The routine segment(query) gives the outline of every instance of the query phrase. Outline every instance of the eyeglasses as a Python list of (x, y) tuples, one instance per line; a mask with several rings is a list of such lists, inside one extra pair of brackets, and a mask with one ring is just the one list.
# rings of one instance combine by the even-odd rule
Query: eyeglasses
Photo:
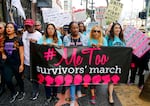
[(99, 34), (100, 32), (100, 30), (93, 30), (94, 33), (98, 32)]
[(37, 26), (41, 26), (39, 25), (34, 25)]

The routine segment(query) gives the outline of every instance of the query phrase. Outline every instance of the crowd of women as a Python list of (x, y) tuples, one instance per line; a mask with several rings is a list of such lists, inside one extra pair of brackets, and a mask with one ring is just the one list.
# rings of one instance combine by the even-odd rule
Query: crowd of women
[[(2, 95), (5, 90), (5, 86), (6, 84), (11, 93), (9, 102), (12, 103), (16, 100), (22, 101), (26, 94), (24, 90), (24, 78), (26, 78), (31, 82), (33, 87), (32, 90), (31, 100), (37, 100), (39, 93), (39, 85), (36, 81), (30, 81), (30, 68), (30, 56), (29, 52), (30, 44), (29, 42), (31, 42), (43, 45), (51, 45), (63, 47), (66, 46), (87, 46), (91, 47), (112, 46), (118, 46), (125, 47), (126, 45), (124, 38), (122, 26), (118, 23), (114, 22), (108, 30), (103, 31), (101, 27), (97, 25), (93, 26), (89, 34), (86, 32), (86, 28), (82, 22), (76, 23), (78, 22), (72, 22), (68, 25), (64, 25), (64, 27), (57, 29), (54, 24), (51, 23), (46, 26), (44, 34), (34, 28), (42, 23), (35, 23), (33, 19), (28, 19), (24, 21), (24, 30), (22, 35), (18, 37), (17, 29), (17, 25), (11, 22), (6, 23), (0, 22), (0, 69), (1, 75), (0, 94)], [(57, 96), (58, 93), (64, 93), (66, 89), (70, 89), (70, 98), (66, 100), (70, 100), (70, 106), (75, 106), (76, 94), (79, 98), (82, 95), (81, 88), (85, 89), (89, 86), (91, 95), (90, 102), (92, 104), (96, 104), (96, 85), (83, 86), (85, 85), (79, 85), (77, 86), (72, 84), (70, 87), (53, 87), (45, 86), (45, 91), (46, 99), (45, 104), (49, 104), (52, 100), (56, 102), (60, 99)], [(148, 59), (149, 52), (140, 59), (133, 54), (133, 59), (131, 65), (131, 76), (128, 84), (134, 83), (137, 70), (138, 70), (140, 77), (138, 87), (142, 88), (144, 81), (144, 77), (143, 72), (146, 68), (147, 63), (149, 58)], [(113, 94), (114, 84), (110, 83), (108, 85), (108, 101), (111, 105), (114, 103)], [(12, 81), (12, 76), (15, 76), (20, 89), (17, 91), (15, 86)]]

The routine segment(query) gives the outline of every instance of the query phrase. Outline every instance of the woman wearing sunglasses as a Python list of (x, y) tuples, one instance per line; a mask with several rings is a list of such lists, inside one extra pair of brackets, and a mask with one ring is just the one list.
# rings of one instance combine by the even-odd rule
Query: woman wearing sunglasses
[[(88, 40), (88, 46), (92, 47), (96, 47), (107, 46), (108, 44), (107, 45), (107, 41), (103, 36), (102, 31), (100, 27), (101, 26), (94, 26), (91, 31), (90, 34), (90, 36)], [(95, 92), (96, 86), (95, 85), (91, 85), (90, 87), (91, 91), (91, 101), (90, 99), (91, 104), (96, 104), (96, 97)]]
[(102, 31), (100, 27), (101, 26), (94, 26), (91, 31), (90, 33), (90, 37), (88, 41), (88, 46), (96, 47), (107, 46), (108, 44), (107, 45), (107, 41), (103, 36)]

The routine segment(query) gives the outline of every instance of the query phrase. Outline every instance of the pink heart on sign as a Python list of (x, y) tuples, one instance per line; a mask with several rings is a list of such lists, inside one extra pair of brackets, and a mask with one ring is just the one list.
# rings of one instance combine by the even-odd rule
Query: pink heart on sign
[(87, 74), (83, 77), (84, 85), (87, 86), (91, 81), (91, 76), (88, 74)]
[(48, 75), (45, 77), (46, 85), (47, 86), (49, 86), (54, 83), (54, 81), (53, 77), (52, 77)]
[(113, 83), (114, 84), (118, 84), (119, 80), (120, 82), (120, 77), (117, 75), (113, 75), (111, 79), (112, 79)]
[(38, 79), (38, 83), (41, 84), (44, 82), (44, 76), (42, 74), (38, 74), (37, 77)]
[(109, 83), (111, 79), (110, 80), (110, 75), (106, 75), (102, 76), (102, 78), (103, 82), (104, 80), (103, 84), (108, 84)]
[(78, 74), (74, 76), (74, 85), (80, 85), (82, 81), (82, 76), (79, 74)]
[(71, 85), (73, 80), (73, 76), (68, 74), (69, 75), (66, 75), (64, 79), (65, 81), (65, 86), (70, 86)]
[(61, 75), (59, 75), (55, 77), (55, 81), (56, 85), (54, 86), (59, 86), (63, 84), (64, 80), (64, 77)]
[(92, 81), (93, 84), (99, 84), (101, 81), (101, 76), (99, 75), (95, 75), (97, 76), (93, 76)]

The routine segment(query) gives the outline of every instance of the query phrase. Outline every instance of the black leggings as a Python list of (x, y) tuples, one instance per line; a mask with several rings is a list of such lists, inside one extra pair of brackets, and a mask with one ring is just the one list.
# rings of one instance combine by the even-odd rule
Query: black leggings
[(20, 92), (24, 92), (24, 83), (20, 73), (19, 72), (19, 65), (14, 65), (5, 63), (4, 68), (4, 77), (7, 85), (11, 92), (11, 94), (14, 94), (16, 92), (15, 89), (15, 88), (12, 81), (12, 78), (14, 75), (20, 88)]
[(4, 73), (4, 69), (3, 66), (0, 66), (0, 70), (1, 80), (0, 86), (2, 89), (6, 86), (5, 85)]
[(45, 86), (46, 99), (47, 98), (48, 100), (51, 96), (55, 96), (56, 98), (57, 94), (57, 87), (51, 86)]

